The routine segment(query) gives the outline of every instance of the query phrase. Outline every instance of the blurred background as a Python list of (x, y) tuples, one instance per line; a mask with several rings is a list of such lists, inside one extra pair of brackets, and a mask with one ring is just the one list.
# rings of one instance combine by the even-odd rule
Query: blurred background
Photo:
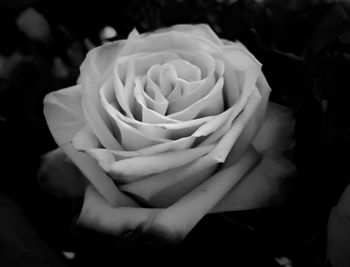
[[(349, 182), (350, 172), (350, 78), (350, 2), (326, 0), (168, 0), (93, 1), (43, 0), (0, 0), (0, 216), (0, 266), (124, 266), (130, 264), (176, 265), (189, 263), (241, 266), (332, 266), (327, 259), (327, 224), (330, 212)], [(298, 167), (299, 177), (285, 204), (281, 207), (228, 213), (206, 216), (180, 246), (169, 249), (135, 234), (117, 238), (74, 227), (73, 222), (81, 207), (82, 199), (56, 197), (41, 189), (36, 179), (42, 155), (56, 147), (43, 116), (43, 97), (49, 92), (75, 84), (79, 75), (79, 67), (89, 50), (103, 43), (126, 38), (130, 31), (136, 27), (140, 33), (179, 23), (208, 23), (221, 38), (241, 41), (259, 60), (272, 89), (271, 100), (290, 107), (296, 115), (296, 143), (294, 159)]]

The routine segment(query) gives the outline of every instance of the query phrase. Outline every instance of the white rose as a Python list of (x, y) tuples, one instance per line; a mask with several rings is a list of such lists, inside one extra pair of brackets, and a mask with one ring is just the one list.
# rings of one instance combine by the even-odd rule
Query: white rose
[[(85, 176), (90, 184), (86, 186), (84, 204), (78, 222), (96, 230), (118, 235), (124, 232), (139, 229), (143, 231), (157, 233), (164, 237), (181, 240), (206, 213), (259, 207), (267, 204), (278, 191), (281, 179), (295, 169), (293, 164), (281, 156), (283, 151), (291, 148), (294, 123), (289, 110), (276, 104), (268, 104), (270, 88), (261, 70), (261, 65), (242, 44), (219, 39), (207, 25), (177, 25), (156, 32), (141, 34), (134, 30), (127, 39), (98, 47), (90, 51), (81, 67), (81, 84), (49, 94), (45, 100), (45, 116), (55, 141)], [(68, 173), (67, 177), (62, 176), (62, 190), (70, 186), (72, 179), (78, 179)]]

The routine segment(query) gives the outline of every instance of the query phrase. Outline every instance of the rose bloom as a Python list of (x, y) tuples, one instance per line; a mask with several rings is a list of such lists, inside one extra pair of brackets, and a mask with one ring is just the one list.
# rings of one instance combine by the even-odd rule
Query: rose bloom
[(60, 149), (46, 154), (39, 175), (41, 184), (56, 194), (67, 196), (85, 194), (83, 208), (76, 223), (96, 230), (116, 235), (135, 230), (158, 235), (165, 239), (180, 240), (185, 237), (204, 215), (208, 213), (257, 208), (278, 203), (282, 200), (280, 190), (288, 177), (296, 168), (282, 153), (293, 148), (294, 121), (290, 110), (277, 104), (268, 103), (270, 88), (261, 70), (261, 63), (240, 43), (219, 39), (208, 25), (177, 25), (149, 33), (139, 34), (135, 29), (129, 34), (128, 39), (106, 44), (91, 50), (81, 66), (80, 84), (46, 95), (44, 112), (51, 132)]

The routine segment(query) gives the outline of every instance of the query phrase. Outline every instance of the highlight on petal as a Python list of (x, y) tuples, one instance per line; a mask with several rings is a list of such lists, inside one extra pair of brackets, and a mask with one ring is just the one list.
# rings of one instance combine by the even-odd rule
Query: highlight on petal
[(105, 110), (104, 110), (100, 101), (99, 89), (102, 84), (103, 80), (103, 75), (97, 71), (95, 66), (87, 59), (86, 59), (81, 68), (81, 83), (83, 88), (84, 88), (82, 96), (82, 104), (85, 119), (94, 133), (98, 138), (100, 142), (105, 148), (112, 149), (122, 149), (121, 145), (116, 139), (111, 131), (108, 119), (108, 115)]
[(113, 67), (114, 62), (118, 56), (120, 50), (125, 44), (124, 40), (114, 42), (110, 42), (103, 45), (90, 50), (86, 58), (81, 67), (81, 72), (88, 71), (87, 68), (91, 68), (94, 67), (98, 71), (99, 75), (105, 76), (110, 74)]
[(209, 145), (180, 151), (168, 152), (163, 153), (151, 156), (135, 157), (123, 160), (116, 161), (110, 164), (109, 169), (106, 171), (113, 176), (119, 177), (122, 176), (144, 176), (148, 175), (162, 172), (167, 170), (185, 165), (203, 156), (209, 152), (213, 147), (213, 145)]
[(227, 102), (227, 106), (230, 107), (235, 104), (235, 103), (246, 86), (246, 80), (249, 80), (249, 75), (250, 77), (252, 71), (258, 72), (260, 73), (261, 69), (261, 65), (253, 56), (249, 57), (247, 52), (240, 49), (236, 49), (224, 47), (222, 49), (222, 54), (217, 55), (223, 62), (225, 66), (225, 70), (224, 77), (225, 79), (224, 96)]
[(76, 85), (68, 88), (53, 92), (47, 95), (44, 100), (44, 113), (47, 123), (52, 134), (57, 144), (61, 145), (71, 141), (73, 138), (85, 124), (85, 121), (82, 108), (81, 107), (81, 85)]

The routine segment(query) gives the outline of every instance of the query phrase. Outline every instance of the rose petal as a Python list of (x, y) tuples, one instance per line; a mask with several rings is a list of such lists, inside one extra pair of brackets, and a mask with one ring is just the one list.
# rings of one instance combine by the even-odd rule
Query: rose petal
[(135, 77), (146, 74), (150, 68), (155, 65), (163, 64), (171, 60), (177, 59), (180, 57), (174, 53), (170, 51), (165, 51), (163, 52), (156, 52), (152, 53), (142, 52), (134, 54), (130, 56), (120, 57), (116, 60), (116, 63), (114, 71), (115, 79), (115, 91), (116, 97), (120, 105), (125, 112), (128, 117), (133, 118), (135, 110), (134, 109), (135, 102), (133, 92)]
[(109, 205), (98, 193), (93, 187), (90, 186), (86, 189), (83, 207), (76, 224), (81, 225), (100, 232), (116, 235), (120, 235), (126, 232), (135, 230), (149, 220), (157, 210), (155, 209), (149, 209), (137, 207), (124, 207), (123, 203), (119, 203), (114, 207)]
[(167, 111), (169, 103), (168, 101), (161, 92), (159, 87), (152, 81), (147, 77), (146, 78), (147, 80), (142, 94), (146, 94), (145, 97), (148, 101), (147, 106), (151, 109), (162, 115), (165, 115)]
[(136, 202), (124, 194), (117, 188), (113, 182), (103, 171), (98, 165), (97, 162), (85, 153), (76, 151), (71, 143), (68, 143), (62, 146), (63, 151), (65, 152), (72, 161), (80, 170), (94, 187), (106, 200), (112, 206), (122, 203), (123, 205), (134, 206), (136, 205)]
[(224, 110), (224, 102), (222, 92), (224, 82), (222, 77), (217, 82), (212, 90), (208, 94), (208, 95), (200, 99), (185, 109), (175, 113), (168, 115), (168, 117), (174, 119), (184, 121), (190, 120), (207, 116), (216, 115)]
[[(201, 99), (208, 95), (209, 92), (214, 88), (216, 76), (221, 77), (224, 71), (224, 66), (221, 61), (217, 60), (216, 63), (216, 68), (213, 68), (212, 72), (210, 72), (208, 76), (202, 80), (198, 82), (194, 83), (186, 84), (179, 81), (180, 85), (178, 86), (184, 91), (183, 95), (170, 99), (172, 93), (168, 99), (170, 102), (167, 113), (172, 114), (184, 110)], [(196, 85), (192, 88), (188, 88), (193, 86), (192, 84)]]
[(254, 90), (247, 103), (244, 109), (240, 114), (234, 121), (229, 131), (220, 139), (218, 143), (215, 147), (210, 153), (213, 157), (217, 158), (221, 162), (225, 162), (227, 156), (231, 150), (236, 141), (241, 135), (244, 131), (245, 127), (254, 115), (261, 105), (263, 98), (257, 90)]
[(247, 52), (237, 48), (229, 47), (222, 47), (222, 54), (218, 54), (217, 57), (221, 59), (224, 63), (225, 67), (224, 80), (225, 78), (224, 97), (227, 102), (227, 106), (230, 107), (235, 104), (235, 103), (242, 92), (246, 80), (247, 72), (252, 69), (261, 69), (261, 64), (253, 57), (249, 57)]
[(193, 228), (203, 216), (207, 214), (246, 173), (255, 165), (259, 158), (258, 154), (254, 153), (254, 149), (250, 149), (244, 154), (234, 166), (217, 173), (185, 196), (169, 207), (158, 211), (149, 223), (144, 229), (144, 232), (154, 232), (160, 234), (162, 238), (178, 241), (185, 237)]
[(73, 146), (71, 142), (76, 135), (84, 126), (81, 105), (81, 85), (76, 86), (54, 92), (47, 95), (44, 101), (44, 113), (50, 130), (56, 141), (67, 155), (76, 165), (107, 201), (113, 205), (116, 201), (128, 203), (135, 203), (118, 190), (112, 181), (100, 168), (94, 160), (84, 153), (78, 152)]
[[(243, 109), (252, 93), (256, 89), (255, 85), (258, 78), (261, 72), (257, 66), (252, 66), (247, 69), (243, 71), (240, 76), (242, 85), (241, 90), (240, 96), (232, 106), (224, 112), (214, 117), (209, 121), (198, 129), (193, 135), (198, 137), (201, 136), (206, 136), (212, 133), (214, 134), (205, 140), (203, 144), (209, 144), (214, 142), (226, 133), (230, 126), (232, 122), (236, 117)], [(226, 79), (225, 82), (226, 85)]]
[[(114, 106), (112, 104), (113, 94), (113, 90), (110, 78), (103, 85), (100, 92), (101, 96), (101, 101), (105, 109), (116, 124), (114, 125), (117, 139), (123, 133), (122, 131), (133, 131), (139, 135), (139, 141), (144, 143), (137, 146), (137, 150), (151, 145), (152, 143), (156, 145), (157, 144), (163, 143), (167, 140), (172, 139), (176, 139), (191, 135), (199, 127), (212, 118), (208, 117), (184, 122), (180, 122), (172, 119), (173, 123), (148, 124), (134, 120), (123, 115), (119, 110), (116, 102)], [(123, 134), (128, 137), (128, 132)]]
[(242, 132), (238, 138), (234, 147), (230, 152), (225, 161), (222, 167), (224, 168), (232, 165), (251, 144), (255, 138), (260, 129), (263, 122), (266, 111), (268, 100), (271, 90), (267, 83), (262, 83), (260, 82), (265, 76), (261, 73), (258, 79), (257, 84), (257, 88), (261, 97), (261, 99), (258, 108), (254, 112), (254, 113), (249, 120), (245, 126)]
[(78, 197), (83, 195), (86, 187), (87, 181), (85, 177), (70, 159), (66, 155), (60, 147), (41, 156), (41, 163), (40, 168), (38, 171), (38, 179), (40, 186), (50, 193), (56, 196), (61, 197)]
[[(120, 119), (120, 113), (118, 107), (114, 107), (108, 102), (113, 100), (112, 88), (112, 84), (111, 79), (107, 79), (107, 80), (102, 86), (100, 90), (101, 97), (101, 101), (103, 106), (108, 113), (114, 120), (117, 123), (114, 126), (118, 132), (117, 138), (118, 138), (125, 149), (130, 150), (136, 150), (142, 148), (169, 141), (168, 139), (160, 137), (151, 136), (147, 134), (136, 129), (128, 124), (123, 120)], [(114, 149), (117, 150), (124, 150), (122, 149)], [(115, 103), (116, 106), (119, 103)], [(155, 127), (154, 130), (158, 130)]]
[(259, 106), (261, 99), (259, 92), (256, 89), (250, 98), (246, 107), (234, 122), (231, 128), (208, 154), (194, 162), (180, 169), (176, 169), (164, 172), (153, 176), (147, 177), (139, 181), (122, 186), (121, 189), (139, 197), (141, 199), (147, 203), (158, 207), (162, 207), (170, 203), (174, 203), (180, 197), (190, 190), (197, 186), (211, 175), (218, 163), (223, 162), (243, 130), (246, 124)]
[(81, 85), (76, 85), (68, 88), (53, 92), (47, 95), (44, 100), (44, 114), (51, 133), (55, 140), (58, 145), (61, 145), (71, 141), (80, 129), (85, 125), (85, 121), (82, 108), (80, 104), (82, 91)]
[(113, 176), (116, 180), (126, 182), (132, 182), (134, 178), (129, 178), (124, 176), (136, 176), (140, 177), (162, 172), (170, 169), (178, 167), (183, 166), (203, 156), (209, 152), (213, 147), (213, 145), (209, 145), (180, 151), (168, 152), (163, 153), (151, 156), (143, 156), (130, 158), (128, 159), (111, 162), (106, 171)]
[(294, 143), (293, 139), (295, 124), (295, 120), (293, 114), (291, 110), (285, 107), (275, 103), (269, 102), (265, 117), (262, 125), (258, 133), (253, 142), (254, 147), (261, 153), (270, 149), (277, 151), (284, 151), (292, 148)]
[(156, 207), (165, 207), (173, 203), (186, 193), (188, 192), (197, 186), (211, 175), (217, 167), (218, 163), (214, 158), (203, 157), (187, 165), (176, 168), (157, 174), (146, 177), (138, 181), (120, 186), (121, 190), (127, 192), (148, 205)]
[(168, 101), (162, 96), (163, 101), (158, 103), (154, 101), (146, 94), (144, 90), (145, 84), (145, 78), (142, 82), (140, 77), (136, 77), (135, 80), (134, 95), (139, 111), (139, 115), (136, 117), (138, 120), (148, 124), (153, 124), (166, 123), (170, 120), (164, 116), (166, 112), (168, 105)]
[(100, 144), (98, 139), (87, 124), (84, 127), (80, 129), (80, 131), (76, 134), (72, 140), (72, 143), (75, 149), (79, 150), (83, 150), (100, 147)]
[(102, 58), (108, 58), (107, 62), (111, 63), (117, 57), (119, 49), (124, 43), (113, 43), (113, 45), (102, 46), (92, 50), (88, 54), (85, 60), (81, 66), (81, 84), (84, 89), (82, 95), (82, 105), (85, 117), (90, 127), (98, 138), (102, 145), (106, 148), (118, 150), (122, 148), (119, 142), (114, 137), (109, 128), (108, 116), (104, 110), (100, 102), (99, 89), (105, 77), (111, 73), (110, 66), (99, 61)]
[(155, 155), (161, 153), (172, 151), (181, 151), (190, 148), (193, 142), (194, 138), (186, 138), (185, 140), (181, 139), (158, 145), (149, 147), (145, 149), (132, 151), (122, 151), (108, 150), (101, 148), (92, 148), (80, 146), (75, 149), (83, 150), (95, 159), (97, 160), (100, 165), (105, 167), (101, 167), (107, 169), (107, 165), (117, 160), (122, 160), (134, 157), (150, 156)]
[(247, 174), (237, 186), (233, 187), (230, 191), (216, 206), (211, 212), (220, 212), (251, 209), (271, 206), (280, 204), (284, 198), (289, 187), (292, 182), (289, 178), (295, 175), (296, 171), (296, 166), (289, 160), (281, 154), (273, 151), (264, 154), (263, 158), (257, 166)]
[[(178, 60), (173, 60), (169, 62), (170, 63), (164, 65), (165, 71), (168, 66), (173, 66), (175, 70), (177, 75), (176, 76), (180, 79), (189, 82), (195, 82), (200, 80), (202, 76), (200, 68), (197, 66), (192, 64), (185, 60), (181, 59), (176, 59)], [(164, 72), (160, 77), (160, 78), (164, 77), (165, 79)]]

